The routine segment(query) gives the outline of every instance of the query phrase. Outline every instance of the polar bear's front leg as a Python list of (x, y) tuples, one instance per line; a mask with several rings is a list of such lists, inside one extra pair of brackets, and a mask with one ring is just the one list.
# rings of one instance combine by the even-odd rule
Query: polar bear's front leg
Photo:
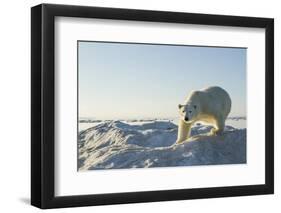
[(192, 123), (188, 124), (182, 120), (180, 118), (178, 126), (178, 135), (176, 143), (178, 144), (182, 143), (188, 139), (189, 138), (191, 129)]

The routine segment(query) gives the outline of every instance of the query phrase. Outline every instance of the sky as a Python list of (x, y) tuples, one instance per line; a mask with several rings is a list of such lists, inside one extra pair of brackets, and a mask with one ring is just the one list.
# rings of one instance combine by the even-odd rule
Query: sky
[(78, 105), (80, 118), (86, 117), (100, 119), (156, 118), (173, 118), (178, 116), (178, 104), (183, 103), (189, 93), (193, 90), (198, 90), (210, 86), (219, 86), (225, 89), (229, 94), (232, 100), (232, 107), (230, 116), (246, 116), (246, 57), (247, 49), (243, 48), (232, 48), (210, 47), (179, 45), (166, 45), (123, 43), (97, 42), (78, 41), (78, 67), (79, 99)]

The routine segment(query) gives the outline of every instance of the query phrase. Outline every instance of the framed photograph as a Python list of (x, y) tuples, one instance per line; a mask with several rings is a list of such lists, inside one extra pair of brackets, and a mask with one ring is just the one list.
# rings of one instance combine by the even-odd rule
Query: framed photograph
[(267, 194), (274, 193), (274, 20), (270, 18), (247, 17), (125, 9), (94, 7), (42, 4), (31, 8), (31, 93), (32, 97), (31, 184), (31, 204), (40, 208), (52, 208), (145, 202)]

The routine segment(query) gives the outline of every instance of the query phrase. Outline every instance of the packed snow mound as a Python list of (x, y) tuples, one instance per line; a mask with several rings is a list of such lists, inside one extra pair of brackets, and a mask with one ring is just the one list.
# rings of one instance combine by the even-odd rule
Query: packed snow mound
[(210, 126), (197, 125), (192, 128), (191, 137), (186, 143), (180, 144), (175, 144), (177, 137), (177, 127), (174, 123), (167, 121), (155, 121), (143, 123), (137, 125), (133, 125), (119, 121), (107, 121), (80, 132), (78, 146), (79, 150), (78, 163), (79, 171), (87, 170), (102, 169), (137, 168), (158, 167), (181, 166), (202, 165), (235, 164), (246, 163), (246, 129), (236, 129), (230, 126), (226, 126), (223, 134), (219, 136), (210, 135)]

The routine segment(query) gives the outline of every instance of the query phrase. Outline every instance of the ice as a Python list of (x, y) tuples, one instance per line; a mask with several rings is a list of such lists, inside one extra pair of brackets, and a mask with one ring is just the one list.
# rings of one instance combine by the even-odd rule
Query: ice
[(177, 136), (177, 125), (170, 120), (156, 120), (132, 122), (116, 120), (117, 121), (100, 121), (96, 123), (91, 123), (90, 128), (80, 129), (78, 145), (79, 150), (78, 161), (78, 165), (79, 171), (89, 170), (104, 169), (139, 168), (203, 165), (232, 164), (237, 164), (246, 163), (246, 128), (237, 128), (227, 125), (223, 134), (218, 136), (211, 135), (209, 132), (212, 127), (198, 124), (193, 127), (191, 133), (191, 137), (184, 144), (175, 144)]

